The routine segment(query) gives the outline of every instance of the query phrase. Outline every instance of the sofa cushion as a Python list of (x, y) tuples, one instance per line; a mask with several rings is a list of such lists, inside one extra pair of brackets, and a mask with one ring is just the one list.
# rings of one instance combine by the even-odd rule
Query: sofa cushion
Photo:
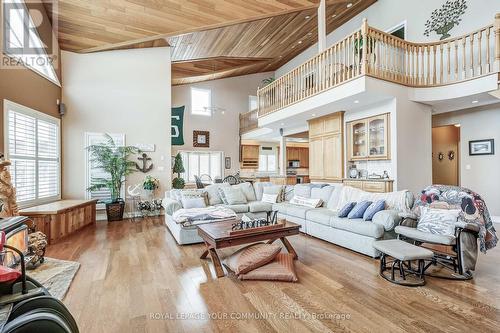
[(231, 186), (234, 188), (238, 188), (242, 191), (245, 196), (247, 200), (247, 202), (252, 201), (256, 201), (256, 195), (252, 184), (248, 182), (244, 182), (236, 185)]
[(247, 204), (239, 204), (231, 205), (221, 204), (223, 205), (216, 205), (231, 209), (232, 210), (236, 213), (239, 214), (244, 213), (248, 213), (249, 211), (249, 205)]
[(201, 197), (183, 197), (182, 200), (182, 207), (185, 209), (202, 208), (206, 207), (206, 203), (205, 198)]
[(284, 194), (284, 186), (280, 185), (270, 185), (272, 186), (267, 186), (263, 188), (263, 194), (266, 194), (277, 195), (277, 202), (281, 202), (285, 200), (283, 200)]
[(353, 219), (362, 218), (366, 209), (373, 203), (370, 201), (361, 201), (356, 204), (353, 209), (349, 212), (348, 217), (349, 219)]
[(256, 196), (256, 200), (259, 201), (262, 199), (262, 198), (264, 187), (270, 186), (274, 185), (270, 182), (255, 182), (253, 185)]
[(311, 198), (314, 199), (321, 199), (322, 201), (322, 206), (324, 207), (329, 200), (335, 188), (335, 187), (331, 185), (320, 188), (312, 188), (311, 191)]
[(224, 186), (228, 187), (231, 185), (227, 183), (221, 183), (219, 184), (215, 184), (209, 185), (204, 188), (208, 195), (208, 197), (209, 205), (213, 205), (222, 204), (223, 202), (218, 190), (220, 186), (221, 187)]
[(294, 186), (294, 195), (302, 197), (310, 198), (311, 196), (311, 186), (307, 184), (298, 184)]
[(331, 194), (330, 197), (326, 203), (326, 208), (332, 209), (333, 210), (337, 210), (339, 209), (338, 206), (340, 198), (340, 195), (342, 191), (343, 185), (341, 184), (336, 184), (335, 186), (334, 184), (334, 189)]
[(446, 235), (442, 235), (425, 232), (420, 231), (415, 228), (403, 226), (398, 226), (394, 229), (396, 233), (404, 236), (414, 240), (418, 240), (424, 242), (433, 243), (438, 244), (451, 245), (455, 244), (456, 240), (455, 236)]
[(294, 266), (294, 260), (293, 255), (286, 253), (279, 253), (274, 260), (267, 264), (248, 272), (249, 273), (241, 274), (237, 277), (241, 280), (258, 280), (279, 281), (294, 282), (298, 281)]
[(384, 227), (381, 225), (375, 224), (371, 222), (365, 221), (361, 218), (357, 219), (351, 219), (336, 217), (332, 217), (330, 220), (330, 225), (334, 228), (352, 232), (358, 234), (370, 237), (377, 238), (381, 238), (384, 234)]
[(230, 187), (219, 187), (219, 192), (224, 203), (224, 204), (228, 205), (245, 204), (247, 203), (247, 200), (244, 194), (240, 188)]
[(272, 211), (272, 206), (274, 206), (270, 203), (259, 201), (252, 201), (248, 203), (249, 211), (249, 212), (253, 213), (262, 212), (267, 212)]
[(307, 211), (312, 209), (312, 208), (301, 206), (294, 205), (286, 202), (281, 203), (273, 204), (273, 210), (277, 210), (279, 213), (296, 217), (303, 219), (305, 219), (306, 213)]
[(385, 200), (378, 200), (374, 202), (364, 211), (363, 218), (366, 221), (370, 221), (372, 220), (374, 215), (378, 212), (384, 210), (385, 206)]
[(197, 198), (203, 198), (203, 201), (204, 199), (206, 206), (209, 202), (208, 199), (208, 193), (203, 189), (190, 189), (188, 190), (181, 190), (181, 197), (180, 199), (181, 203), (184, 199)]
[(386, 231), (392, 231), (399, 223), (402, 219), (399, 215), (398, 211), (394, 210), (383, 210), (378, 212), (374, 215), (372, 219), (372, 223), (378, 224), (383, 226)]
[(321, 224), (328, 226), (330, 226), (330, 219), (333, 217), (337, 216), (336, 212), (333, 211), (326, 208), (316, 208), (310, 210), (306, 212), (306, 220)]
[(270, 244), (256, 243), (258, 244), (253, 244), (240, 249), (231, 255), (225, 260), (225, 264), (237, 275), (244, 274), (270, 262), (274, 260), (274, 259), (281, 250), (281, 246), (274, 244)]

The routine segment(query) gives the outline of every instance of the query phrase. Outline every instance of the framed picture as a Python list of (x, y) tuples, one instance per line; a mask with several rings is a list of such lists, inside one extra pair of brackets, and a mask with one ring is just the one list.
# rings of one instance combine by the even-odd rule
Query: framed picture
[(231, 169), (231, 157), (225, 157), (225, 169)]
[(193, 131), (193, 147), (201, 147), (208, 148), (209, 146), (209, 131)]
[(487, 139), (483, 140), (477, 140), (469, 141), (469, 154), (470, 156), (479, 155), (494, 155), (494, 139)]

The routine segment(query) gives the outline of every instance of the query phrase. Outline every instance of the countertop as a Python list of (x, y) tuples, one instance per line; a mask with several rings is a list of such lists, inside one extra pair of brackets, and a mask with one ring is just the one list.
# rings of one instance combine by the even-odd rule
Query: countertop
[(343, 180), (348, 181), (365, 181), (382, 182), (392, 182), (395, 180), (391, 179), (379, 179), (361, 178), (343, 178)]

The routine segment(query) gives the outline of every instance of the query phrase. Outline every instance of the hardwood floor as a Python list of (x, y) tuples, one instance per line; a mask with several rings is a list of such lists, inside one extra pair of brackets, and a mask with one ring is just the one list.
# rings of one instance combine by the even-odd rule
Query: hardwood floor
[[(378, 261), (317, 239), (304, 235), (289, 237), (299, 256), (296, 266), (299, 283), (240, 281), (233, 276), (217, 279), (211, 261), (198, 259), (205, 248), (201, 245), (178, 246), (160, 218), (133, 223), (129, 221), (97, 224), (83, 229), (63, 242), (49, 246), (47, 256), (81, 262), (81, 267), (64, 301), (77, 320), (81, 332), (340, 332), (497, 332), (500, 325), (500, 249), (494, 249), (486, 255), (480, 255), (474, 279), (470, 281), (453, 281), (428, 278), (426, 287), (410, 288), (391, 284), (378, 276)], [(220, 254), (227, 255), (235, 249), (223, 249)]]

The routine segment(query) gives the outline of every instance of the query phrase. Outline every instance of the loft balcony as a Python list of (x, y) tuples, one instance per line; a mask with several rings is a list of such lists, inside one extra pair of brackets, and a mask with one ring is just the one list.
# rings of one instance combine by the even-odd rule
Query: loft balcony
[[(351, 83), (360, 78), (369, 77), (394, 83), (414, 89), (409, 94), (409, 100), (426, 103), (441, 98), (433, 95), (433, 91), (445, 96), (443, 89), (447, 87), (449, 96), (457, 95), (457, 84), (468, 84), (467, 91), (470, 95), (490, 91), (498, 90), (498, 75), (500, 59), (500, 14), (497, 14), (493, 24), (459, 37), (430, 43), (417, 43), (406, 41), (369, 26), (365, 19), (360, 28), (322, 52), (263, 88), (258, 89), (258, 116), (259, 122), (268, 116), (286, 108), (337, 87)], [(482, 80), (481, 89), (470, 86), (472, 80)]]

